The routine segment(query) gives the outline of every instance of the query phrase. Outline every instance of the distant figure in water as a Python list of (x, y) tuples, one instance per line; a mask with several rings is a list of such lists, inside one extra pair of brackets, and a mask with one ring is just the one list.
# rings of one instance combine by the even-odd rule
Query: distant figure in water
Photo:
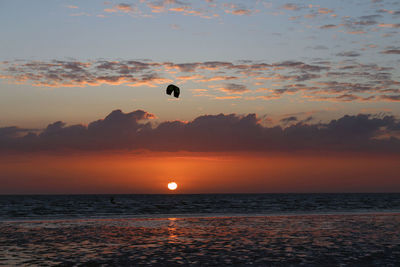
[(114, 197), (112, 195), (110, 198), (110, 202), (113, 204), (117, 204), (115, 201)]
[(169, 95), (171, 95), (173, 91), (174, 94), (174, 97), (178, 98), (180, 93), (180, 91), (179, 87), (176, 86), (172, 84), (171, 84), (167, 86), (166, 93)]

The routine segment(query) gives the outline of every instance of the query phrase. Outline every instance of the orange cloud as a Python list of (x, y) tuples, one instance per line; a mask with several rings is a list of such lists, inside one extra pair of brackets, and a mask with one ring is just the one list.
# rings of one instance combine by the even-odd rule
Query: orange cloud
[(318, 11), (318, 13), (322, 14), (326, 14), (333, 13), (334, 11), (334, 10), (326, 8), (319, 8)]
[[(267, 64), (258, 62), (244, 61), (239, 64), (231, 62), (214, 61), (181, 63), (126, 60), (122, 61), (112, 61), (102, 60), (86, 62), (53, 60), (48, 62), (38, 61), (6, 61), (1, 63), (0, 78), (12, 83), (25, 84), (45, 87), (79, 87), (104, 85), (122, 85), (134, 87), (145, 86), (154, 87), (173, 82), (174, 79), (181, 82), (190, 81), (196, 83), (222, 81), (234, 81), (238, 82), (219, 85), (210, 85), (209, 87), (228, 94), (244, 94), (252, 91), (247, 86), (252, 85), (258, 86), (267, 83), (269, 87), (282, 87), (274, 90), (276, 97), (286, 94), (293, 95), (299, 92), (307, 92), (307, 95), (317, 95), (327, 100), (342, 101), (371, 101), (365, 94), (375, 94), (374, 101), (386, 101), (384, 97), (379, 99), (379, 95), (397, 94), (399, 82), (392, 79), (394, 69), (373, 64), (363, 64), (355, 62), (346, 64), (342, 62), (320, 62), (316, 64), (309, 64), (297, 61), (287, 61)], [(357, 58), (358, 54), (350, 51), (336, 55)], [(388, 49), (380, 53), (387, 54), (396, 54), (400, 53), (397, 49)], [(342, 79), (351, 78), (354, 82), (336, 82), (339, 76)], [(347, 95), (339, 99), (339, 95)], [(272, 99), (271, 95), (266, 97)]]
[(390, 28), (400, 28), (400, 24), (378, 24), (379, 27)]
[(215, 96), (214, 99), (221, 100), (228, 100), (237, 99), (241, 98), (241, 96)]
[(345, 33), (352, 34), (366, 34), (366, 32), (361, 30), (357, 31), (348, 31)]
[(178, 76), (177, 79), (185, 81), (189, 80), (200, 79), (204, 77), (201, 75), (189, 75), (187, 76)]
[(204, 78), (200, 80), (198, 81), (200, 82), (209, 82), (213, 81), (228, 80), (238, 79), (238, 77), (232, 76), (216, 76), (208, 78)]
[(284, 5), (280, 8), (282, 8), (287, 10), (296, 11), (294, 10), (299, 10), (300, 8), (298, 5), (290, 3), (288, 3)]
[(217, 90), (230, 94), (243, 94), (249, 92), (250, 90), (246, 88), (247, 87), (241, 84), (240, 84), (229, 83), (218, 87)]
[(245, 9), (235, 9), (233, 10), (225, 10), (226, 13), (229, 13), (235, 15), (250, 15), (252, 13), (251, 10)]

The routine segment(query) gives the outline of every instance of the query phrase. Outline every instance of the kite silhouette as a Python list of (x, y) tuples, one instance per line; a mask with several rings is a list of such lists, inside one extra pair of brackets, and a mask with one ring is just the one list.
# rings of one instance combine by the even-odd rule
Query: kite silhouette
[(179, 87), (176, 86), (172, 84), (168, 85), (168, 86), (166, 90), (166, 93), (169, 95), (173, 94), (171, 93), (173, 92), (174, 97), (178, 98), (180, 93), (180, 91)]

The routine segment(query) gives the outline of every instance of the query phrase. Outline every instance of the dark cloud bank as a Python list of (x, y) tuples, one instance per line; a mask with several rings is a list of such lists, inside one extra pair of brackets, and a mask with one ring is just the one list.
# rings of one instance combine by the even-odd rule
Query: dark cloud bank
[(166, 121), (154, 126), (149, 121), (154, 115), (141, 110), (125, 113), (117, 109), (103, 119), (92, 122), (88, 125), (76, 125), (68, 126), (60, 121), (50, 124), (42, 131), (34, 133), (27, 129), (15, 127), (6, 127), (0, 128), (0, 151), (23, 151), (106, 150), (124, 150), (145, 149), (159, 151), (256, 151), (264, 152), (273, 151), (330, 151), (385, 152), (400, 153), (400, 139), (395, 137), (400, 131), (400, 122), (393, 116), (381, 116), (362, 114), (352, 116), (346, 115), (339, 119), (324, 123), (310, 124), (310, 119), (300, 121), (294, 117), (289, 118), (292, 123), (286, 127), (279, 126), (267, 127), (262, 125), (262, 121), (254, 114), (243, 115), (231, 114), (206, 115), (200, 116), (189, 122), (173, 121)]

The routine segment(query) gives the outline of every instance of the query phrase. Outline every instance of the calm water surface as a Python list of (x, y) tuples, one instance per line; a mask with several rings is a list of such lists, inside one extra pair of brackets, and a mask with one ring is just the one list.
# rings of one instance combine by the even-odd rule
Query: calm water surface
[(0, 220), (31, 219), (105, 218), (138, 217), (152, 217), (166, 215), (182, 216), (205, 215), (250, 215), (303, 214), (315, 213), (356, 212), (400, 212), (400, 194), (204, 194), (200, 195), (52, 195), (22, 196), (0, 196)]

